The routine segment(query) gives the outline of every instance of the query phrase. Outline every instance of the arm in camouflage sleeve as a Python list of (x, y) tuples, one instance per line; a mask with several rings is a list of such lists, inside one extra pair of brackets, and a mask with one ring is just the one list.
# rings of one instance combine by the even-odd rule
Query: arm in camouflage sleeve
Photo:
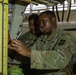
[(36, 46), (35, 48), (36, 45), (34, 45), (32, 49), (34, 50), (31, 50), (31, 68), (40, 69), (62, 69), (67, 66), (71, 59), (72, 55), (74, 51), (74, 45), (76, 48), (76, 42), (75, 42), (73, 37), (70, 35), (69, 34), (65, 35), (61, 36), (61, 37), (55, 47), (54, 50), (47, 50), (49, 51), (45, 50), (35, 50)]

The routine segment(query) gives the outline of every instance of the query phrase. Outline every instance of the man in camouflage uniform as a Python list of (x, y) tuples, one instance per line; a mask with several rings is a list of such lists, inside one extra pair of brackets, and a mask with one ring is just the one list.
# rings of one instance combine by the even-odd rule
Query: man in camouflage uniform
[[(39, 15), (35, 14), (31, 14), (28, 18), (29, 28), (30, 31), (29, 31), (18, 38), (18, 40), (21, 40), (28, 49), (37, 39), (40, 35), (41, 34), (40, 29), (38, 24), (40, 23), (38, 21)], [(29, 63), (29, 58), (23, 56), (15, 52), (15, 56), (14, 59), (16, 59), (21, 62), (22, 65), (21, 66), (23, 69), (25, 75), (31, 74), (32, 71), (35, 73), (35, 71), (33, 70), (31, 71), (29, 68), (30, 64), (29, 66), (30, 61)], [(26, 63), (26, 61), (27, 61), (27, 62)], [(26, 67), (25, 68), (25, 66), (26, 66)]]
[(27, 32), (18, 38), (20, 40), (25, 44), (25, 46), (29, 48), (32, 44), (33, 43), (35, 42), (40, 35), (41, 34), (40, 29), (38, 24), (40, 23), (38, 21), (39, 15), (35, 14), (31, 14), (28, 18), (29, 28), (30, 31)]
[[(39, 20), (39, 15), (35, 14), (31, 14), (28, 18), (29, 28), (30, 31), (29, 31), (18, 38), (18, 40), (21, 40), (28, 49), (37, 39), (41, 34), (39, 26), (38, 18)], [(20, 61), (21, 61), (23, 70), (25, 75), (28, 75), (29, 73), (29, 75), (34, 72), (34, 75), (36, 70), (31, 70), (30, 67), (29, 59), (27, 57), (21, 56), (20, 55), (18, 56)], [(26, 61), (27, 61), (27, 62), (26, 63)], [(25, 68), (25, 66), (26, 66), (26, 67)]]
[(44, 35), (41, 35), (37, 41), (29, 48), (31, 49), (26, 48), (21, 42), (17, 40), (13, 40), (12, 43), (12, 47), (11, 44), (9, 48), (16, 50), (18, 53), (22, 55), (30, 58), (30, 63), (31, 61), (30, 68), (33, 69), (38, 69), (38, 71), (36, 75), (73, 75), (72, 72), (72, 68), (71, 64), (73, 63), (70, 63), (71, 61), (72, 56), (75, 52), (76, 46), (76, 42), (75, 37), (67, 32), (64, 31), (57, 28), (57, 24), (55, 14), (51, 11), (44, 11), (46, 12), (42, 12), (39, 17), (40, 27), (40, 29), (43, 34)]
[[(30, 31), (27, 32), (18, 38), (18, 40), (22, 41), (23, 42), (25, 46), (29, 48), (37, 39), (41, 34), (41, 33), (38, 23), (39, 25), (38, 18), (39, 20), (39, 15), (35, 14), (31, 14), (28, 18), (29, 28)], [(12, 50), (10, 53), (9, 51), (9, 56), (13, 58), (15, 54), (14, 50), (13, 52)], [(13, 54), (13, 55), (12, 56), (12, 54)]]

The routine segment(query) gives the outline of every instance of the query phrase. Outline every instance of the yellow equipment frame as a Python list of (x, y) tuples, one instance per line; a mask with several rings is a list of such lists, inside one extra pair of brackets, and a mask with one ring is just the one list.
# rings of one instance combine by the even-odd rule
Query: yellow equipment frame
[(8, 50), (7, 51), (8, 47), (8, 0), (0, 0), (0, 75), (7, 75), (7, 62)]

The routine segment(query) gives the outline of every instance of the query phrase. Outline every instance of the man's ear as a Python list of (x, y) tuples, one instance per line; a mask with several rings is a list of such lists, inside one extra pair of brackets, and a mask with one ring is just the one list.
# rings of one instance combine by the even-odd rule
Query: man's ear
[(56, 23), (56, 18), (54, 16), (52, 19), (53, 24), (54, 23)]

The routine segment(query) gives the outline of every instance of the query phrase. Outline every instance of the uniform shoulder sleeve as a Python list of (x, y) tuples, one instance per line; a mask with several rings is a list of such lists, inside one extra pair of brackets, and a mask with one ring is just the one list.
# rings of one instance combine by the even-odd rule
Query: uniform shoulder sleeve
[[(74, 52), (74, 45), (75, 41), (74, 40), (74, 36), (68, 33), (65, 33), (61, 34), (61, 35), (56, 44), (53, 50), (33, 50), (31, 52), (31, 68), (40, 69), (62, 69), (66, 67), (69, 63)], [(34, 49), (37, 47), (35, 45), (35, 48)]]

